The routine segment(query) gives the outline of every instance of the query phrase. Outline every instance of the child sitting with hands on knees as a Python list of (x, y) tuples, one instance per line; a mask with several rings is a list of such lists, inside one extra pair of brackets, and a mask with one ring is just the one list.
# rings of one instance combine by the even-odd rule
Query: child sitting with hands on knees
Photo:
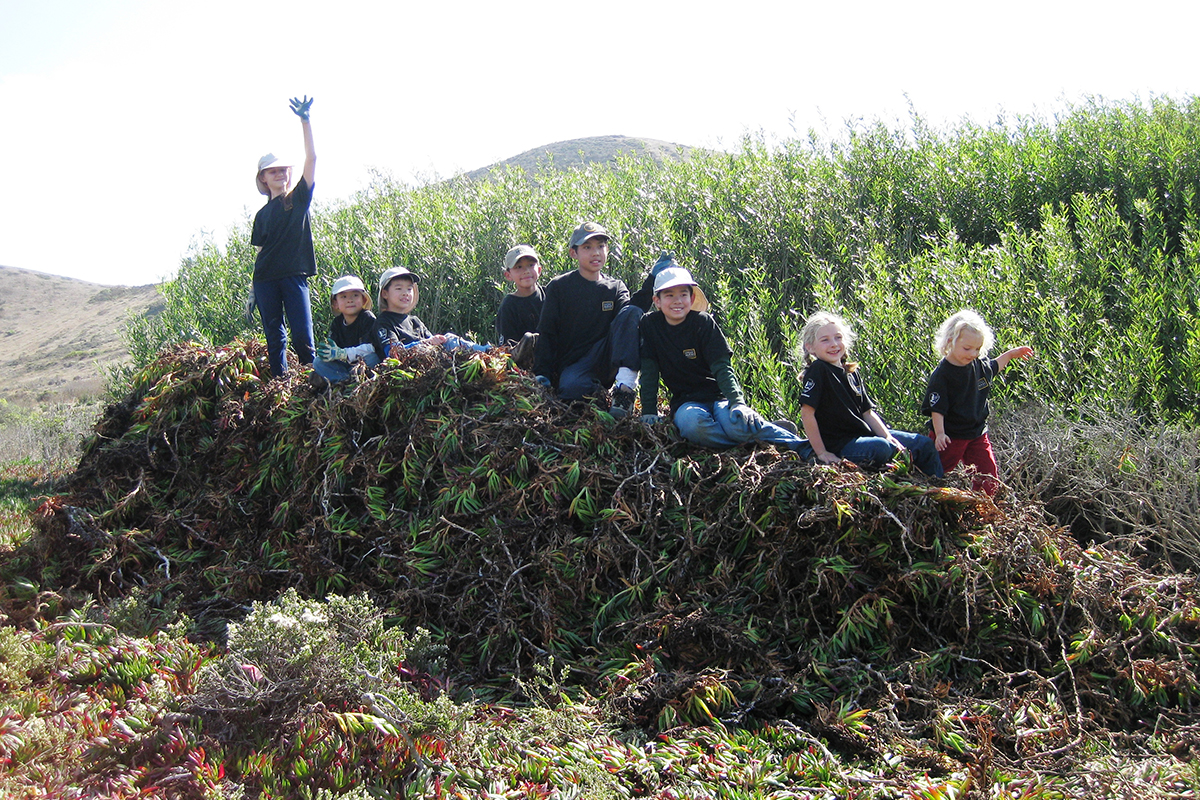
[(856, 337), (847, 323), (837, 315), (822, 311), (809, 315), (800, 334), (806, 360), (811, 360), (804, 372), (801, 398), (803, 427), (809, 442), (800, 451), (805, 457), (814, 458), (820, 463), (832, 464), (844, 459), (863, 466), (883, 467), (901, 451), (910, 450), (915, 467), (928, 475), (940, 478), (943, 474), (942, 464), (929, 436), (889, 429), (880, 418), (857, 370), (858, 365), (846, 358)]
[(731, 366), (732, 354), (726, 339), (713, 317), (707, 313), (707, 300), (689, 272), (665, 256), (656, 267), (653, 285), (653, 304), (656, 310), (640, 319), (641, 384), (642, 422), (650, 424), (658, 421), (657, 408), (660, 375), (668, 390), (672, 417), (682, 437), (693, 443), (707, 447), (724, 448), (752, 441), (765, 441), (796, 450), (806, 443), (800, 437), (764, 419), (746, 404), (743, 393)]

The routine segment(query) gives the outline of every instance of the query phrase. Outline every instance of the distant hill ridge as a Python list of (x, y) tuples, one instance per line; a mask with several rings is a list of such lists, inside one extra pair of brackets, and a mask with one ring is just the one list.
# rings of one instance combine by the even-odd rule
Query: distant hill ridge
[(130, 357), (121, 336), (127, 314), (156, 314), (164, 302), (156, 286), (111, 286), (0, 265), (0, 340), (3, 344), (0, 367), (0, 399), (23, 406), (47, 405), (100, 396), (103, 388), (102, 368), (125, 362)]
[(621, 135), (607, 135), (566, 140), (540, 146), (499, 162), (465, 173), (466, 177), (476, 180), (486, 178), (492, 171), (508, 167), (518, 167), (529, 173), (535, 172), (539, 166), (552, 164), (555, 168), (566, 169), (592, 163), (609, 163), (615, 161), (619, 154), (635, 154), (647, 156), (657, 161), (677, 161), (686, 159), (695, 148), (662, 140)]
[[(127, 314), (155, 314), (163, 309), (164, 301), (156, 286), (111, 286), (14, 267), (0, 266), (0, 338), (6, 349), (0, 360), (0, 399), (25, 406), (44, 405), (96, 397), (103, 391), (103, 369), (128, 361), (129, 355), (121, 337)], [(611, 163), (622, 153), (648, 156), (658, 161), (684, 160), (696, 148), (661, 140), (620, 135), (576, 138), (543, 145), (465, 174), (469, 179), (485, 179), (494, 170), (516, 165), (531, 174), (547, 164), (563, 170), (591, 163)], [(21, 301), (27, 297), (39, 297), (36, 305)]]

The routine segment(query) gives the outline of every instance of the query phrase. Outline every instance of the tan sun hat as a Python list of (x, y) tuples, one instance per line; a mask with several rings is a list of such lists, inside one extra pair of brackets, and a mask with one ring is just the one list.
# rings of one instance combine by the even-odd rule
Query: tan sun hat
[(262, 179), (261, 174), (263, 170), (272, 167), (286, 167), (291, 168), (295, 165), (290, 161), (278, 157), (271, 153), (267, 153), (258, 160), (258, 167), (256, 173), (255, 183), (259, 193), (268, 196), (270, 195), (270, 191)]
[(710, 307), (706, 297), (687, 269), (677, 266), (663, 268), (654, 279), (654, 292), (656, 296), (659, 291), (683, 285), (692, 286), (692, 301), (691, 310), (702, 313), (707, 312)]

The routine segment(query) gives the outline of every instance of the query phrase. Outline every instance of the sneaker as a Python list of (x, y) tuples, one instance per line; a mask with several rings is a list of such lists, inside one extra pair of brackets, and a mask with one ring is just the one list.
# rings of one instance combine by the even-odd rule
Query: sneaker
[(788, 432), (794, 435), (798, 435), (799, 430), (796, 424), (790, 420), (784, 419), (780, 419), (778, 420), (772, 420), (772, 424), (787, 431)]
[(622, 385), (618, 385), (613, 389), (609, 413), (616, 419), (622, 419), (629, 415), (632, 410), (635, 397), (635, 392), (633, 388)]

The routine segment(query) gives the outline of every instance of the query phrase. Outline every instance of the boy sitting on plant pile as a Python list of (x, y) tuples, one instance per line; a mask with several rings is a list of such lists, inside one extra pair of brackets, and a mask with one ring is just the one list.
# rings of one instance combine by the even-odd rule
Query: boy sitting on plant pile
[(557, 386), (558, 396), (567, 401), (597, 397), (615, 383), (610, 412), (614, 417), (623, 418), (632, 411), (639, 363), (637, 326), (643, 311), (631, 305), (629, 292), (622, 281), (602, 272), (608, 257), (609, 233), (596, 222), (585, 222), (575, 229), (569, 240), (569, 256), (577, 262), (577, 268), (550, 281), (545, 290), (545, 301), (539, 323), (534, 369), (538, 382), (547, 388)]
[(806, 440), (776, 424), (765, 420), (745, 403), (743, 391), (731, 367), (731, 350), (715, 319), (706, 312), (709, 303), (689, 272), (667, 257), (656, 264), (653, 301), (656, 311), (643, 316), (640, 321), (641, 383), (642, 421), (651, 425), (659, 420), (657, 412), (659, 376), (668, 388), (672, 418), (684, 438), (698, 445), (716, 448), (725, 448), (752, 441), (770, 442), (795, 450), (807, 444)]

